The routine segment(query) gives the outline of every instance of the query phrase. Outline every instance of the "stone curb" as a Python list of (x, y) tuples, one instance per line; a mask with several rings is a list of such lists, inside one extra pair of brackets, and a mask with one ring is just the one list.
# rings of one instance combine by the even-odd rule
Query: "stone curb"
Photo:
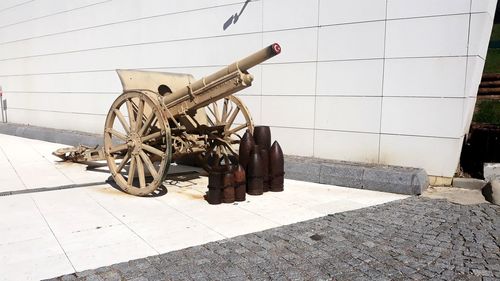
[(86, 133), (83, 132), (48, 128), (8, 123), (0, 123), (0, 133), (10, 135), (32, 139), (34, 139), (64, 144), (72, 146), (76, 146), (80, 144), (91, 146), (102, 145), (103, 141), (103, 137), (102, 135)]
[[(289, 179), (363, 189), (388, 192), (411, 195), (417, 195), (422, 193), (429, 185), (428, 177), (426, 173), (423, 169), (360, 163), (346, 162), (307, 157), (289, 156), (285, 156), (285, 177)], [(66, 130), (39, 127), (9, 123), (0, 123), (0, 133), (27, 138), (59, 143), (74, 146), (81, 144), (91, 146), (102, 145), (103, 141), (102, 135)]]
[(290, 156), (285, 156), (285, 177), (290, 179), (355, 188), (411, 195), (419, 195), (428, 187), (429, 183), (427, 174), (423, 169), (415, 168), (359, 163), (337, 161), (306, 157)]

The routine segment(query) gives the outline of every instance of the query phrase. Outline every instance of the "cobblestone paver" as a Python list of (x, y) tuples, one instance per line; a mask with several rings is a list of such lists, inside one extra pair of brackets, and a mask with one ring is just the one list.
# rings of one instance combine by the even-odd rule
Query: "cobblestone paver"
[(52, 280), (130, 280), (136, 281), (159, 280), (386, 280), (500, 280), (500, 207), (488, 204), (463, 206), (442, 200), (415, 197), (368, 208), (328, 216), (295, 224), (155, 256), (59, 277)]

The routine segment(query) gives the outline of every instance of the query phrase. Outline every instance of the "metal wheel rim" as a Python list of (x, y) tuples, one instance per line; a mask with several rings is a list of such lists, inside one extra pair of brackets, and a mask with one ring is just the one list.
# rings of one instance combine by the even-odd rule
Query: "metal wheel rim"
[[(170, 128), (161, 113), (161, 109), (158, 103), (146, 94), (138, 91), (128, 91), (119, 96), (111, 106), (106, 119), (104, 135), (104, 151), (110, 171), (115, 181), (121, 189), (130, 194), (144, 196), (152, 193), (162, 184), (171, 161), (171, 149)], [(160, 147), (165, 147), (164, 151), (150, 145), (153, 141), (160, 143)], [(122, 113), (126, 111), (127, 116)], [(122, 154), (123, 158), (118, 155)]]

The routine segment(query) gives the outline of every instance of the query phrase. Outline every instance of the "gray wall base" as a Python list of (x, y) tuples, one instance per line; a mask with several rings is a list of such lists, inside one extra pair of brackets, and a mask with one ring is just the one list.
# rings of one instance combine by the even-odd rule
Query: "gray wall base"
[(292, 156), (285, 156), (285, 178), (292, 179), (348, 187), (403, 194), (412, 195), (419, 195), (428, 187), (429, 183), (427, 174), (423, 169), (393, 166), (335, 161), (315, 158)]
[[(415, 195), (421, 194), (427, 187), (429, 182), (426, 172), (422, 169), (347, 162), (328, 160), (316, 158), (292, 156), (285, 156), (285, 178), (317, 183), (372, 190), (389, 192), (402, 194)], [(103, 141), (103, 135), (92, 134), (81, 132), (7, 123), (0, 123), (0, 134), (4, 134), (64, 144), (74, 146), (81, 144), (91, 146), (102, 145)]]
[(91, 146), (102, 145), (103, 141), (103, 136), (101, 135), (86, 133), (82, 132), (48, 128), (8, 123), (0, 123), (0, 134), (4, 134), (27, 138), (41, 140), (51, 142), (64, 144), (72, 146), (76, 146), (80, 144)]

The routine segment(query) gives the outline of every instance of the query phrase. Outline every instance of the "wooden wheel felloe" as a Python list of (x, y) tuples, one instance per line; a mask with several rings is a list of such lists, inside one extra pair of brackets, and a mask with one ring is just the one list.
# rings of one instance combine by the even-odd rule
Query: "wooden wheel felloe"
[(166, 175), (171, 159), (171, 144), (170, 129), (162, 113), (161, 107), (156, 99), (150, 98), (148, 94), (138, 91), (128, 91), (119, 96), (111, 106), (106, 119), (104, 135), (104, 153), (111, 173), (116, 183), (126, 192), (133, 195), (145, 196), (156, 190), (162, 183)]
[(239, 98), (231, 95), (221, 100), (210, 104), (205, 107), (205, 111), (208, 125), (216, 127), (217, 126), (223, 127), (223, 131), (222, 135), (215, 139), (209, 140), (208, 150), (201, 155), (204, 168), (209, 171), (214, 164), (221, 165), (225, 165), (236, 164), (238, 157), (238, 146), (243, 135), (248, 128), (253, 133), (254, 124), (248, 109)]

